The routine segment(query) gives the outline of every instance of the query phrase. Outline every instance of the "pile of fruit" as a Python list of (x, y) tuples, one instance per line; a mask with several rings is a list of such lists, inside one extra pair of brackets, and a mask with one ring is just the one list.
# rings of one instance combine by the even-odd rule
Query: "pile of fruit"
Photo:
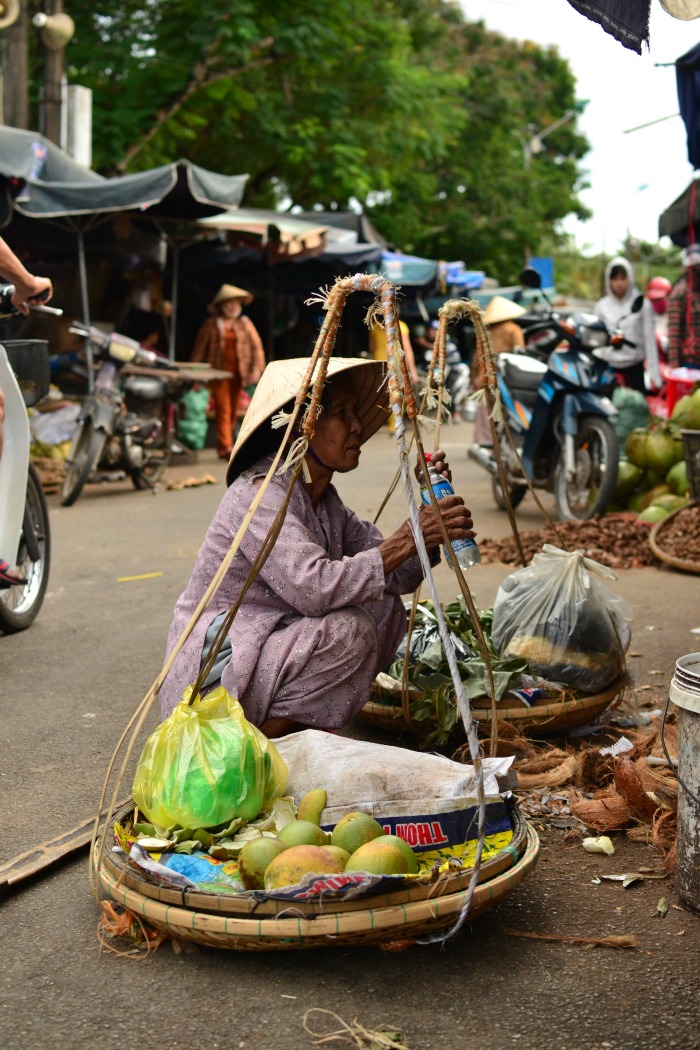
[(669, 422), (654, 419), (648, 427), (636, 427), (628, 436), (625, 443), (625, 458), (620, 461), (615, 499), (610, 509), (614, 511), (626, 510), (635, 512), (640, 522), (651, 526), (689, 503), (689, 483), (681, 429), (700, 430), (700, 387), (692, 393), (682, 398), (675, 404)]
[(329, 833), (320, 828), (320, 818), (326, 803), (326, 792), (321, 788), (307, 793), (301, 801), (297, 818), (288, 823), (274, 836), (267, 835), (250, 840), (243, 847), (238, 858), (238, 874), (245, 889), (270, 891), (299, 884), (306, 875), (336, 875), (346, 872), (364, 872), (377, 875), (416, 875), (419, 871), (418, 861), (410, 845), (398, 836), (387, 834), (376, 820), (362, 811), (347, 813)]

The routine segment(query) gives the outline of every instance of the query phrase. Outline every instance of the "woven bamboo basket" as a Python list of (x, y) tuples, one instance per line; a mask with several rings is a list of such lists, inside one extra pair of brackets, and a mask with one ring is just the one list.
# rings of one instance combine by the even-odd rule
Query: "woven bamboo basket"
[(649, 544), (654, 554), (658, 559), (672, 567), (688, 573), (700, 574), (700, 563), (678, 558), (666, 552), (663, 548), (664, 535), (670, 524), (680, 512), (691, 507), (700, 508), (700, 501), (696, 501), (673, 512), (653, 526), (649, 538)]
[[(534, 729), (540, 734), (548, 735), (558, 733), (593, 720), (607, 709), (616, 706), (622, 695), (622, 688), (619, 682), (602, 693), (545, 705), (538, 705), (528, 708), (523, 703), (512, 707), (504, 706), (502, 702), (498, 704), (498, 719), (515, 724), (524, 733)], [(367, 725), (399, 733), (405, 731), (418, 732), (423, 724), (428, 732), (432, 727), (431, 722), (408, 724), (401, 705), (370, 699), (363, 707), (358, 717)], [(491, 719), (490, 707), (472, 706), (472, 716), (481, 729), (489, 726)]]
[[(250, 894), (219, 893), (196, 889), (181, 889), (151, 880), (123, 854), (105, 851), (100, 862), (108, 874), (120, 885), (133, 890), (141, 895), (164, 903), (202, 912), (251, 919), (271, 918), (277, 915), (281, 907), (288, 907), (291, 903), (272, 900), (259, 900)], [(398, 907), (420, 900), (454, 894), (467, 888), (472, 874), (472, 868), (439, 878), (436, 882), (410, 883), (390, 893), (373, 896), (371, 900), (373, 905), (385, 907), (394, 906)], [(527, 839), (527, 825), (515, 803), (511, 812), (513, 836), (509, 844), (493, 856), (482, 862), (479, 874), (479, 883), (485, 883), (509, 870), (517, 863), (526, 847)], [(367, 897), (351, 899), (295, 901), (291, 904), (296, 914), (310, 918), (328, 914), (329, 910), (340, 913), (367, 910), (368, 901)], [(133, 814), (133, 803), (119, 811), (115, 818), (122, 823)]]
[[(244, 918), (194, 910), (165, 903), (142, 894), (123, 884), (103, 864), (99, 875), (101, 886), (112, 899), (139, 917), (149, 926), (180, 940), (192, 941), (205, 946), (239, 951), (282, 950), (343, 946), (367, 946), (414, 938), (452, 926), (459, 916), (467, 890), (401, 903), (386, 904), (386, 898), (372, 898), (372, 906), (343, 912), (327, 910), (315, 917), (291, 916), (288, 904), (283, 904), (284, 918)], [(493, 907), (521, 882), (537, 861), (540, 847), (537, 833), (528, 825), (524, 851), (513, 866), (476, 887), (469, 916), (474, 917)]]

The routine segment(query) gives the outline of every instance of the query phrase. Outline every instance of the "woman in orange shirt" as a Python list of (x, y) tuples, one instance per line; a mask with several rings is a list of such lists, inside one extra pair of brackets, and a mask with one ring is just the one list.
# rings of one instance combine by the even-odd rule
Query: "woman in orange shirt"
[(242, 307), (252, 302), (252, 294), (233, 285), (223, 284), (207, 308), (212, 316), (205, 321), (197, 334), (192, 358), (193, 362), (207, 362), (211, 367), (231, 372), (231, 379), (215, 380), (210, 384), (214, 403), (218, 454), (221, 459), (229, 460), (241, 389), (258, 382), (266, 363), (260, 336), (251, 320), (242, 314)]

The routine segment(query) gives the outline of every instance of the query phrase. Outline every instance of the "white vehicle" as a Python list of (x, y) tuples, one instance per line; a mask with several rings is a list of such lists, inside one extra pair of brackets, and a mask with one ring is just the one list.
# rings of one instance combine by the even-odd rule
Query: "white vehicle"
[[(5, 400), (4, 439), (0, 467), (0, 557), (9, 561), (24, 582), (0, 590), (0, 631), (9, 634), (28, 628), (39, 612), (47, 588), (50, 562), (50, 533), (48, 511), (40, 479), (29, 458), (30, 431), (27, 407), (36, 403), (48, 394), (50, 380), (48, 343), (43, 340), (13, 340), (0, 345), (0, 384)], [(0, 286), (0, 314), (9, 315), (12, 311), (10, 300), (14, 290), (12, 285)]]

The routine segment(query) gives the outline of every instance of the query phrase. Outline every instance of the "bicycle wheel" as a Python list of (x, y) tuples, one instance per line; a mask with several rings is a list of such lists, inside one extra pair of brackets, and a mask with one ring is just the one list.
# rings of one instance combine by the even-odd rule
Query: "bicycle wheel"
[(67, 463), (67, 471), (62, 488), (61, 501), (62, 506), (70, 506), (76, 501), (89, 477), (97, 465), (101, 456), (105, 441), (105, 434), (101, 431), (94, 430), (91, 423), (87, 423), (82, 426), (75, 440), (75, 444), (71, 450), (72, 454)]
[(26, 505), (33, 524), (39, 547), (39, 559), (31, 561), (23, 533), (21, 537), (18, 555), (17, 568), (21, 576), (27, 580), (27, 584), (0, 591), (0, 630), (6, 634), (16, 633), (29, 627), (36, 617), (43, 602), (48, 582), (51, 548), (48, 508), (39, 477), (34, 467), (30, 464), (28, 472)]

